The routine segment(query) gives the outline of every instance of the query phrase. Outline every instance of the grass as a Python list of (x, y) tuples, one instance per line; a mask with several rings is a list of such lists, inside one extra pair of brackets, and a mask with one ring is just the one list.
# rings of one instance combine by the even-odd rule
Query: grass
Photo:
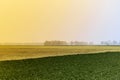
[(35, 46), (30, 45), (32, 46), (28, 45), (13, 45), (15, 46), (7, 45), (2, 45), (4, 46), (0, 46), (0, 60), (16, 60), (20, 59), (33, 58), (38, 58), (42, 57), (55, 56), (63, 55), (78, 54), (86, 54), (94, 52), (109, 51), (120, 51), (120, 46), (37, 46), (33, 45)]
[(120, 52), (105, 52), (107, 53), (93, 54), (86, 54), (72, 55), (66, 56), (50, 57), (34, 59), (21, 60), (5, 61), (1, 61), (0, 64), (0, 80), (120, 80)]

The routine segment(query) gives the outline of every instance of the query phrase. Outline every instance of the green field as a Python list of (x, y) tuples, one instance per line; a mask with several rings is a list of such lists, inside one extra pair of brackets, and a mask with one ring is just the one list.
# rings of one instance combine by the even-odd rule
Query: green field
[(120, 46), (0, 46), (0, 80), (120, 80)]
[(118, 52), (105, 52), (107, 53), (95, 54), (85, 54), (73, 55), (65, 56), (53, 57), (49, 57), (37, 59), (20, 60), (10, 61), (1, 61), (0, 64), (0, 80), (120, 80), (120, 53)]

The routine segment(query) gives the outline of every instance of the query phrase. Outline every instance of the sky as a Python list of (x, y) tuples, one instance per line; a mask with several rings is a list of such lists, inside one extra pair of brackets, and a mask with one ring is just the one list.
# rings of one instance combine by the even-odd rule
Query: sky
[(120, 1), (118, 0), (0, 0), (0, 41), (1, 43), (8, 42), (42, 42), (48, 40), (54, 40), (79, 41), (92, 41), (96, 42), (99, 41), (114, 40), (119, 41), (120, 39), (119, 34), (120, 36), (120, 31), (119, 33), (120, 27)]

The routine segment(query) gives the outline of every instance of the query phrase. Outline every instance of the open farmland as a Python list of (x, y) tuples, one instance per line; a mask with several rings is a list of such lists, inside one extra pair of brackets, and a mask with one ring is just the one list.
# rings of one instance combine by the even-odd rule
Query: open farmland
[(28, 45), (24, 46), (18, 46), (16, 45), (12, 46), (8, 45), (10, 46), (5, 45), (7, 46), (0, 46), (0, 80), (120, 80), (120, 46), (32, 46)]
[(0, 64), (0, 80), (120, 80), (120, 52), (105, 52), (107, 53), (91, 54), (86, 54), (72, 55), (66, 56), (50, 57), (34, 59), (21, 60), (5, 61), (1, 61)]
[(1, 62), (3, 60), (15, 60), (20, 59), (35, 58), (45, 57), (52, 56), (57, 56), (66, 55), (79, 54), (83, 54), (94, 53), (112, 51), (112, 52), (115, 51), (120, 51), (120, 46), (37, 46), (33, 45), (35, 46), (29, 45), (12, 45), (14, 46), (8, 45), (3, 45), (5, 46), (0, 46), (0, 58)]

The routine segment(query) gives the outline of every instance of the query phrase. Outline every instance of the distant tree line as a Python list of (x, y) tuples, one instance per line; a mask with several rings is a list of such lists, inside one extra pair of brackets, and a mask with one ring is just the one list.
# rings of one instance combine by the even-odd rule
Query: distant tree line
[(45, 40), (44, 45), (48, 45), (52, 46), (57, 45), (93, 45), (93, 42), (87, 43), (89, 42), (76, 41), (67, 42), (65, 41), (53, 40), (55, 41), (46, 41)]
[(60, 45), (68, 45), (66, 41), (60, 41), (54, 40), (56, 41), (46, 41), (45, 40), (44, 45), (49, 45), (47, 46), (51, 45), (49, 46)]
[(71, 45), (88, 45), (88, 42), (84, 42), (80, 41), (82, 42), (78, 41), (71, 41), (71, 43), (70, 41)]
[(107, 41), (101, 41), (101, 45), (120, 45), (120, 41), (114, 41), (116, 40), (110, 41), (111, 40)]
[(120, 45), (120, 41), (114, 41), (116, 40), (111, 41), (111, 40), (106, 41), (102, 41), (98, 43), (91, 42), (79, 41), (70, 41), (70, 42), (58, 40), (54, 40), (50, 41), (40, 42), (36, 42), (22, 43), (0, 43), (0, 45), (44, 45), (48, 46), (46, 45), (50, 46), (63, 45), (71, 45), (75, 46), (84, 45)]

